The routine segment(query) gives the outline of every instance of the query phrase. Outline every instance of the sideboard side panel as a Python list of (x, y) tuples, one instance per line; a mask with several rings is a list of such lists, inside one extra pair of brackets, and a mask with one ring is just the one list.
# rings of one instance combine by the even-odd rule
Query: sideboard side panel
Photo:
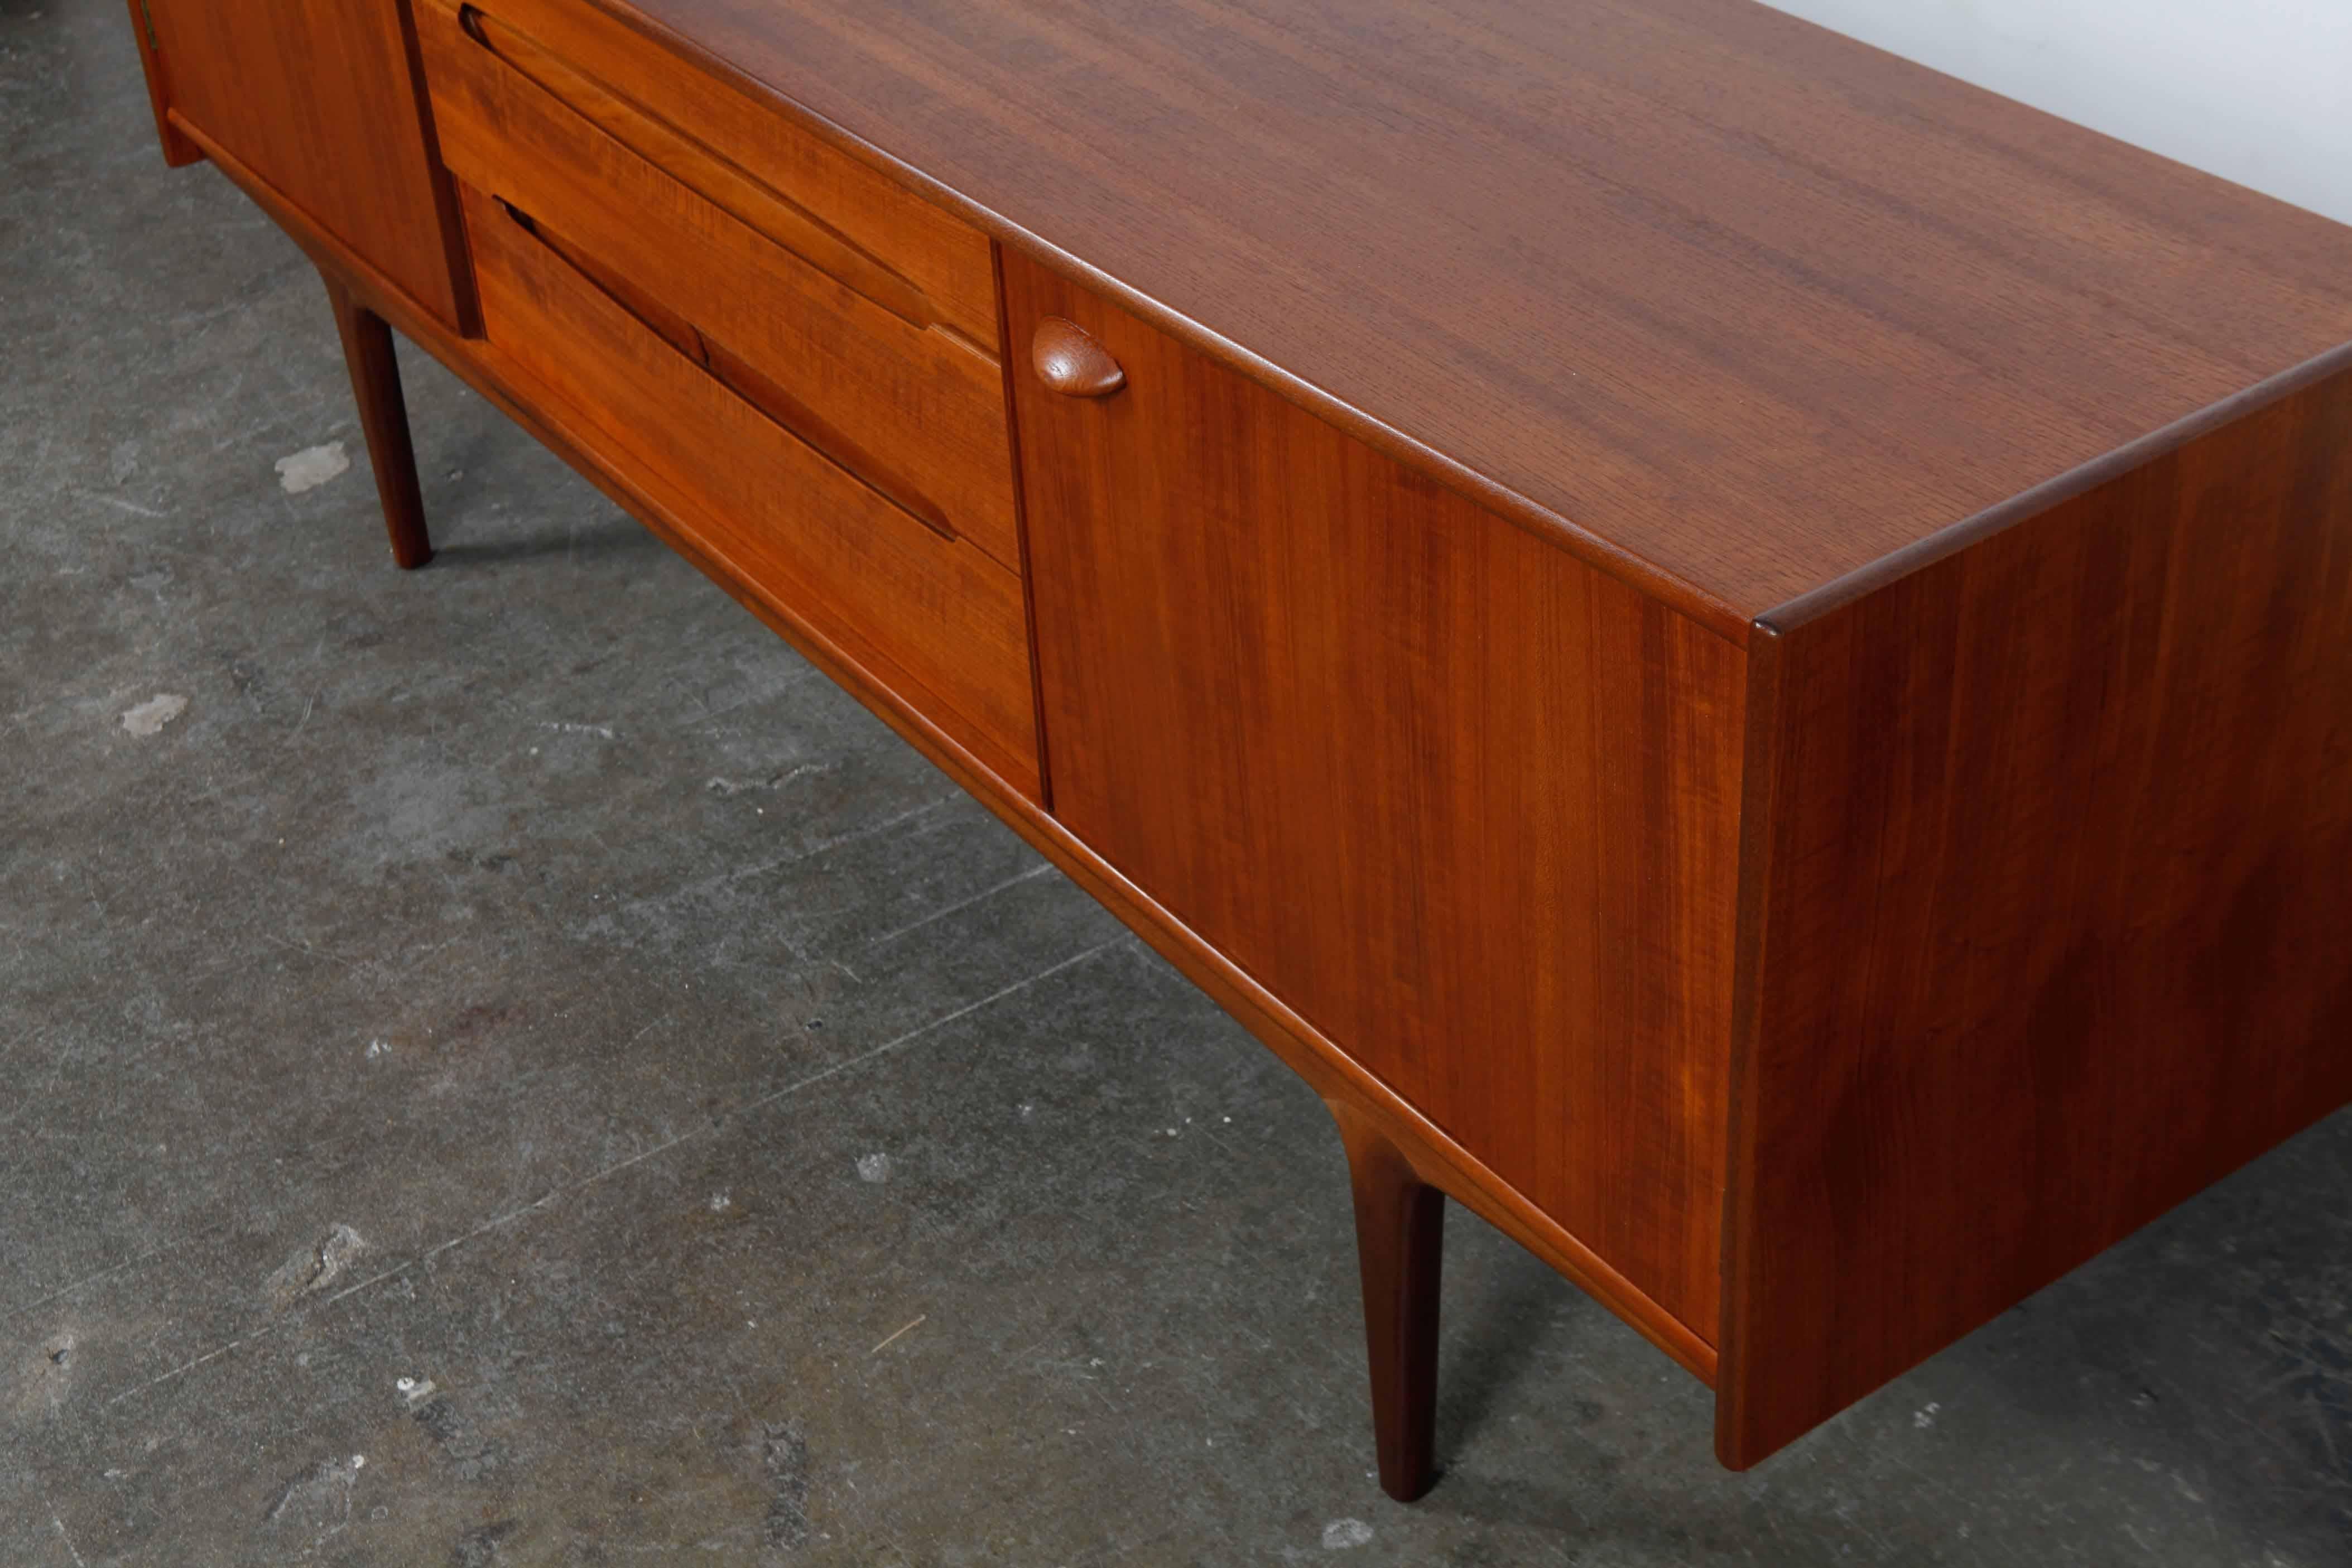
[[(1744, 653), (1714, 633), (1429, 480), (1020, 257), (1004, 257), (1045, 721), (1057, 816), (1071, 831), (1710, 1346), (1716, 1335)], [(1025, 364), (1032, 333), (1050, 315), (1076, 321), (1122, 363), (1127, 387), (1099, 401), (1055, 395)]]
[(2094, 489), (1816, 616), (1759, 625), (1750, 710), (1768, 730), (1751, 752), (1718, 1447), (1726, 1464), (1752, 1463), (2352, 1097), (2352, 369), (2335, 368)]
[(165, 150), (174, 156), (172, 117), (218, 147), (321, 228), (380, 270), (445, 326), (469, 331), (472, 302), (453, 189), (439, 163), (423, 96), (407, 0), (138, 0), (135, 16), (152, 78), (167, 99)]

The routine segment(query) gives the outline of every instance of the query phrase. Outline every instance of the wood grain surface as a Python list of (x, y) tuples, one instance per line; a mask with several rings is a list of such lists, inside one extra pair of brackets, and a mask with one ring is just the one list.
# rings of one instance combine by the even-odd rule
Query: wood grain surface
[(2352, 338), (2352, 231), (1741, 0), (597, 0), (739, 80), (751, 80), (919, 172), (1024, 247), (1055, 252), (1187, 341), (1222, 340), (1225, 358), (1537, 526), (1567, 527), (1588, 559), (1660, 592), (1737, 639), (1759, 613)]
[(857, 656), (901, 700), (951, 733), (1003, 779), (1033, 797), (1041, 790), (1022, 580), (967, 542), (946, 539), (839, 469), (690, 361), (486, 196), (465, 188), (466, 217), (478, 271), (486, 333), (539, 397), (561, 399), (585, 418), (626, 469), (653, 468), (667, 492), (688, 498), (683, 523), (710, 551)]
[(1712, 1342), (1717, 1309), (1743, 668), (1739, 651), (1684, 617), (1355, 441), (1034, 265), (1005, 256), (1008, 330), (1022, 343), (1049, 317), (1075, 321), (1125, 368), (1127, 386), (1099, 400), (1052, 392), (1034, 373), (1015, 377), (1043, 710), (1056, 816), (1082, 839), (1477, 1157), (1703, 1342)]
[(140, 0), (133, 19), (152, 26), (151, 71), (159, 64), (170, 111), (184, 119), (323, 228), (363, 256), (448, 327), (468, 328), (471, 310), (453, 189), (441, 170), (414, 62), (415, 45), (404, 4), (308, 0)]
[(1727, 1464), (1748, 1464), (2352, 1097), (2352, 379), (2350, 353), (2174, 451), (1869, 591), (1794, 606), (1754, 643), (1739, 1028), (1718, 1443)]
[(589, 89), (564, 64), (478, 20), (469, 30), (455, 5), (425, 0), (417, 16), (438, 133), (450, 166), (467, 185), (512, 204), (593, 261), (599, 275), (625, 279), (632, 294), (684, 323), (679, 345), (703, 363), (739, 362), (782, 397), (764, 400), (796, 434), (919, 517), (972, 542), (1005, 567), (1020, 568), (1003, 374), (995, 359), (958, 332), (919, 323), (768, 237), (615, 139), (573, 107)]
[[(646, 47), (642, 35), (583, 0), (479, 0), (468, 5), (487, 37), (518, 40), (551, 55), (602, 90), (610, 129), (629, 125), (625, 139), (747, 222), (795, 249), (822, 245), (822, 235), (899, 280), (900, 291), (919, 302), (915, 313), (953, 327), (983, 346), (995, 344), (995, 283), (989, 238), (940, 206), (805, 129), (797, 115), (778, 113), (770, 95), (738, 91), (726, 73), (712, 73), (676, 53)], [(837, 255), (803, 252), (866, 288)]]

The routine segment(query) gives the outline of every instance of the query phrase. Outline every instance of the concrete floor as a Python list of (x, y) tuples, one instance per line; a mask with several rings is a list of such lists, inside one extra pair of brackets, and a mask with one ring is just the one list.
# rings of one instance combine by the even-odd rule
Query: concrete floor
[[(2305, 1568), (2352, 1559), (2352, 1118), (2317, 1127), (1745, 1477), (1714, 1467), (1706, 1393), (1603, 1311), (1458, 1210), (1449, 1242), (1441, 1484), (1419, 1507), (1389, 1504), (1371, 1483), (1348, 1207), (1337, 1140), (1313, 1097), (1187, 984), (797, 657), (422, 355), (409, 356), (411, 400), (442, 557), (414, 576), (390, 568), (329, 315), (300, 255), (213, 172), (161, 166), (120, 0), (0, 0), (0, 1564), (1016, 1563), (2151, 1563)], [(340, 440), (353, 467), (290, 494), (274, 460)]]

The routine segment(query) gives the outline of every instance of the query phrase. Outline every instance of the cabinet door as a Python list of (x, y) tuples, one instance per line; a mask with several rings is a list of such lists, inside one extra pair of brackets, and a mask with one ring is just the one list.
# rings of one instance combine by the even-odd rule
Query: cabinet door
[[(1651, 1307), (1615, 1291), (1612, 1304), (1649, 1323), (1661, 1310), (1711, 1343), (1716, 1330), (1744, 669), (1740, 650), (1671, 610), (1007, 250), (1003, 259), (1008, 321), (1022, 363), (1014, 379), (1052, 810), (1073, 832), (1620, 1274)], [(1066, 387), (1101, 390), (1112, 374), (1052, 319), (1075, 322), (1117, 362), (1125, 381), (1106, 395), (1064, 395), (1042, 381), (1030, 349), (1066, 345)]]
[(166, 116), (166, 152), (174, 131), (185, 132), (242, 178), (258, 182), (371, 265), (442, 322), (464, 331), (471, 312), (452, 192), (434, 150), (405, 0), (134, 0), (134, 25), (140, 26), (152, 85)]

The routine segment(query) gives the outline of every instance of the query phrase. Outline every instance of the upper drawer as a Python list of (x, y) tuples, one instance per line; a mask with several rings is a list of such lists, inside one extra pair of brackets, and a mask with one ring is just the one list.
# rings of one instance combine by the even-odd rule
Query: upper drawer
[(989, 242), (981, 233), (867, 165), (828, 144), (766, 103), (750, 98), (586, 0), (429, 0), (419, 11), (461, 11), (477, 35), (543, 53), (593, 93), (593, 100), (576, 104), (606, 130), (697, 188), (738, 217), (914, 318), (951, 327), (993, 353), (998, 342), (995, 282)]
[[(598, 78), (509, 16), (640, 71), (662, 52), (641, 42), (625, 57), (613, 49), (616, 26), (579, 3), (494, 0), (497, 8), (429, 0), (417, 17), (443, 157), (466, 184), (504, 201), (595, 261), (597, 279), (688, 354), (829, 458), (939, 531), (965, 538), (1011, 570), (1020, 565), (1003, 374), (993, 354), (992, 268), (984, 239), (764, 110), (768, 147), (799, 150), (802, 168), (837, 176), (809, 186), (834, 200), (858, 197), (826, 216), (881, 214), (912, 249), (886, 258), (875, 254), (730, 160), (677, 129), (672, 121)], [(973, 244), (991, 298), (979, 342), (908, 280), (912, 255), (944, 262), (967, 254), (938, 247), (942, 233)], [(931, 214), (933, 227), (909, 226), (890, 204), (905, 202)], [(708, 81), (696, 103), (727, 97)]]

